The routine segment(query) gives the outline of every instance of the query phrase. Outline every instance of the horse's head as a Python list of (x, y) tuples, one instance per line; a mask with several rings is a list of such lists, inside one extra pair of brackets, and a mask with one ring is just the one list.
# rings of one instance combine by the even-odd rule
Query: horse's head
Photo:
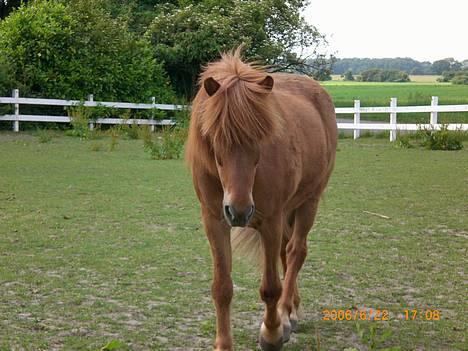
[(258, 147), (247, 147), (239, 145), (233, 145), (229, 150), (222, 152), (215, 152), (216, 164), (218, 173), (223, 189), (224, 194), (223, 199), (223, 213), (228, 223), (233, 226), (245, 227), (253, 216), (255, 209), (252, 193), (253, 189), (257, 165), (259, 161), (260, 152)]
[[(225, 84), (221, 93), (217, 94), (222, 85), (211, 77), (204, 80), (204, 88), (209, 98), (209, 102), (218, 103), (217, 107), (211, 109), (219, 112), (211, 114), (218, 117), (211, 122), (217, 126), (213, 128), (212, 142), (217, 171), (224, 192), (223, 201), (223, 213), (229, 225), (243, 227), (247, 225), (253, 216), (255, 209), (253, 197), (253, 189), (256, 171), (260, 158), (260, 152), (261, 142), (277, 128), (267, 106), (267, 98), (273, 87), (273, 78), (268, 75), (261, 75), (256, 74), (252, 81), (238, 77), (233, 77), (229, 83)], [(227, 90), (226, 85), (231, 87)]]
[(192, 129), (189, 158), (193, 162), (197, 159), (202, 159), (200, 154), (195, 152), (201, 149), (194, 146), (197, 141), (196, 133), (208, 143), (207, 152), (203, 153), (206, 157), (202, 165), (208, 167), (210, 171), (217, 174), (223, 189), (223, 197), (222, 210), (229, 225), (245, 227), (253, 217), (255, 209), (253, 197), (253, 190), (257, 167), (259, 162), (263, 143), (279, 134), (282, 127), (282, 121), (272, 104), (270, 98), (274, 83), (273, 77), (262, 71), (240, 62), (238, 58), (232, 57), (233, 63), (227, 68), (220, 64), (211, 64), (201, 77), (202, 88), (195, 99), (192, 110), (192, 125), (199, 127)]

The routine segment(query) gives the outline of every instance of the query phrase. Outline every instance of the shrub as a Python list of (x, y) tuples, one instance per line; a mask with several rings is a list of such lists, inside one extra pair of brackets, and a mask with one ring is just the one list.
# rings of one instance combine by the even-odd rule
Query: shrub
[(462, 85), (468, 85), (468, 70), (463, 70), (465, 71), (458, 71), (456, 72), (451, 80), (451, 81), (453, 84)]
[(90, 132), (89, 128), (90, 114), (90, 110), (83, 106), (76, 106), (69, 109), (69, 113), (70, 121), (72, 128), (70, 135), (78, 137), (81, 139), (87, 139)]
[(343, 77), (345, 81), (354, 81), (355, 79), (354, 77), (351, 69), (349, 69), (344, 73)]
[(150, 152), (152, 158), (160, 160), (179, 159), (182, 155), (187, 134), (187, 130), (182, 128), (177, 128), (163, 127), (162, 131), (158, 134), (155, 141), (152, 138), (151, 134), (147, 135), (143, 138), (145, 149)]
[(0, 56), (0, 96), (10, 96), (12, 91), (13, 88), (14, 90), (14, 85), (12, 75), (12, 68), (11, 64), (7, 61), (5, 57)]
[(420, 129), (416, 135), (420, 142), (420, 145), (428, 149), (433, 150), (459, 150), (463, 149), (463, 141), (466, 136), (466, 132), (458, 131), (452, 131), (448, 130), (448, 125), (442, 125), (441, 130), (436, 130), (432, 128), (428, 129)]
[(173, 96), (168, 80), (161, 64), (156, 61), (148, 41), (135, 39), (129, 31), (125, 20), (112, 18), (105, 10), (101, 0), (94, 1), (91, 7), (86, 0), (77, 0), (68, 2), (58, 1), (37, 0), (23, 5), (0, 23), (0, 57), (14, 62), (12, 75), (15, 85), (21, 90), (23, 95), (60, 98), (81, 99), (92, 92), (97, 100), (126, 101), (148, 101), (153, 95), (161, 102), (170, 102)]
[(399, 148), (413, 148), (414, 146), (411, 141), (412, 140), (412, 136), (409, 134), (398, 134), (395, 144), (396, 147)]
[(385, 70), (375, 68), (377, 69), (371, 69), (361, 72), (361, 80), (369, 82), (410, 82), (409, 76), (406, 72), (395, 70)]

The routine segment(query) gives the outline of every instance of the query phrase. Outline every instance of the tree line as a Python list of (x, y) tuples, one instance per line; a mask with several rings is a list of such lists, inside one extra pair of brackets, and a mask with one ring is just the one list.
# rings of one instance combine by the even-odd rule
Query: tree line
[(203, 66), (219, 57), (220, 52), (232, 49), (243, 43), (246, 58), (269, 66), (272, 71), (298, 71), (317, 77), (324, 72), (331, 73), (331, 61), (316, 49), (313, 56), (314, 66), (309, 65), (305, 58), (298, 56), (296, 48), (318, 48), (327, 44), (324, 36), (313, 26), (305, 22), (300, 13), (308, 3), (304, 0), (165, 0), (0, 0), (0, 95), (10, 94), (12, 88), (20, 88), (22, 95), (60, 98), (81, 99), (92, 93), (96, 100), (145, 101), (154, 96), (160, 102), (170, 102), (181, 98), (191, 98), (196, 90), (198, 76)]
[(445, 72), (462, 70), (468, 68), (468, 59), (460, 62), (452, 58), (446, 58), (432, 62), (426, 61), (418, 61), (411, 58), (338, 58), (334, 63), (332, 70), (333, 74), (344, 74), (349, 70), (353, 72), (353, 74), (359, 74), (364, 71), (371, 69), (396, 70), (406, 72), (407, 74), (418, 75), (440, 75)]

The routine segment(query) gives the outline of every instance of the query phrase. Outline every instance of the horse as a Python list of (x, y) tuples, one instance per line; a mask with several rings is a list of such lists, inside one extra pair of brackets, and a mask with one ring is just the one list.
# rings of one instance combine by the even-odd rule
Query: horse
[[(307, 236), (314, 222), (319, 202), (333, 170), (337, 143), (336, 117), (331, 97), (317, 82), (306, 76), (283, 73), (268, 73), (264, 67), (243, 61), (241, 49), (221, 54), (220, 60), (209, 63), (200, 74), (199, 89), (193, 101), (186, 150), (186, 160), (191, 171), (194, 188), (200, 203), (203, 226), (210, 245), (213, 264), (212, 295), (216, 312), (216, 337), (213, 350), (234, 350), (230, 322), (230, 305), (234, 294), (231, 273), (233, 245), (244, 245), (260, 258), (262, 278), (259, 293), (265, 304), (265, 311), (260, 329), (259, 341), (262, 351), (278, 351), (297, 329), (300, 301), (297, 278), (307, 254)], [(283, 281), (279, 278), (282, 265)]]

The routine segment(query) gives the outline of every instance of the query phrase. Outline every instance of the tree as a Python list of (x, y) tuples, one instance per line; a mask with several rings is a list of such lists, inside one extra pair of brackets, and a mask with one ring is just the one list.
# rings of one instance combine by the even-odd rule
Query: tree
[(445, 59), (439, 60), (434, 62), (432, 66), (434, 73), (440, 75), (447, 71), (456, 71), (461, 69), (462, 65), (461, 63), (457, 61), (453, 58), (447, 58)]
[(242, 1), (224, 0), (204, 0), (200, 1), (180, 1), (180, 6), (168, 4), (156, 6), (157, 14), (145, 35), (152, 43), (156, 57), (164, 63), (173, 84), (181, 95), (189, 96), (193, 94), (197, 79), (203, 65), (219, 57), (220, 52), (232, 49), (243, 43), (245, 44), (245, 55), (248, 59), (257, 60), (272, 67), (272, 70), (305, 70), (306, 61), (296, 53), (298, 48), (315, 47), (325, 42), (323, 36), (312, 26), (308, 25), (300, 15), (301, 10), (306, 4), (301, 0), (280, 1), (276, 0), (246, 0)]
[(355, 80), (353, 75), (352, 70), (348, 69), (343, 76), (344, 80), (347, 81), (353, 81)]
[(394, 70), (370, 69), (365, 71), (361, 72), (361, 80), (371, 82), (406, 82), (410, 81), (408, 74), (406, 72)]
[(16, 86), (20, 88), (24, 94), (47, 97), (83, 99), (92, 92), (98, 100), (142, 101), (156, 95), (159, 101), (170, 101), (173, 97), (166, 75), (161, 65), (155, 59), (148, 41), (135, 39), (129, 32), (125, 21), (113, 18), (96, 2), (96, 6), (91, 8), (85, 0), (76, 0), (67, 4), (57, 1), (36, 0), (28, 5), (23, 5), (0, 23), (0, 54), (13, 70), (12, 75)]
[(15, 9), (21, 6), (22, 3), (26, 3), (29, 1), (27, 0), (0, 0), (0, 20), (6, 17)]
[(333, 66), (333, 74), (344, 74), (349, 68), (356, 74), (368, 69), (377, 68), (388, 70), (398, 70), (413, 74), (432, 74), (432, 70), (431, 63), (426, 61), (423, 62), (415, 60), (411, 58), (347, 58), (337, 59)]

